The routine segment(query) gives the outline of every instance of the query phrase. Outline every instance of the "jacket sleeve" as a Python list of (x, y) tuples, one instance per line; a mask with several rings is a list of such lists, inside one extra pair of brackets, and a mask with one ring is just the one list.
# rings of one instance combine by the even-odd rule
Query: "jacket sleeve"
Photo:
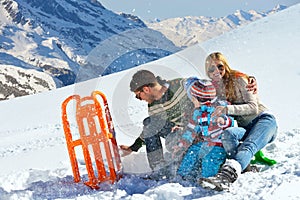
[(246, 86), (248, 83), (247, 79), (240, 77), (239, 76), (236, 80), (235, 91), (238, 99), (236, 101), (238, 102), (231, 102), (232, 104), (227, 106), (227, 114), (230, 115), (247, 115), (258, 114), (259, 108), (257, 95), (253, 94), (252, 92), (247, 90)]
[(137, 152), (142, 146), (144, 144), (144, 140), (140, 137), (138, 137), (135, 141), (129, 148), (133, 151)]
[(135, 141), (130, 147), (131, 150), (133, 151), (137, 151), (141, 148), (143, 144), (145, 144), (144, 138), (148, 136), (149, 138), (149, 134), (151, 135), (155, 134), (159, 136), (164, 137), (170, 133), (175, 125), (175, 123), (161, 119), (160, 116), (156, 116), (155, 115), (147, 117), (143, 121), (143, 130), (139, 137)]

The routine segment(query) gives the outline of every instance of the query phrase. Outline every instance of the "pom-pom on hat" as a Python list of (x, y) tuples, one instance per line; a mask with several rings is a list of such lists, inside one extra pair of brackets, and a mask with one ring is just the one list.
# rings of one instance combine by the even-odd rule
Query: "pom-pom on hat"
[(203, 79), (199, 79), (195, 77), (190, 77), (192, 78), (188, 78), (185, 83), (185, 87), (187, 94), (190, 99), (192, 98), (192, 96), (196, 98), (198, 101), (203, 102), (214, 100), (216, 97), (216, 90), (211, 81)]

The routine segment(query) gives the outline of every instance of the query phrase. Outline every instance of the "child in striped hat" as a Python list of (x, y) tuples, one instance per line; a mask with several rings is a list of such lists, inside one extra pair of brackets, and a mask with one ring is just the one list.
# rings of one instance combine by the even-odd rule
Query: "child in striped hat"
[(211, 117), (211, 115), (215, 109), (216, 106), (222, 105), (226, 105), (226, 102), (218, 100), (216, 96), (216, 90), (210, 81), (193, 77), (186, 79), (185, 87), (188, 97), (194, 104), (195, 108), (193, 112), (189, 123), (183, 132), (179, 141), (173, 148), (173, 158), (177, 160), (182, 160), (176, 173), (187, 179), (197, 180), (197, 178), (214, 176), (218, 171), (220, 167), (226, 159), (226, 153), (222, 145), (221, 139), (221, 135), (224, 129), (233, 125), (234, 121), (231, 117), (224, 115), (217, 117)]

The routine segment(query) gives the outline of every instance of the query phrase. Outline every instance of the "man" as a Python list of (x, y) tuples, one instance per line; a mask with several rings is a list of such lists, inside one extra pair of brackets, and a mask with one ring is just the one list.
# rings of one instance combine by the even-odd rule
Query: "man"
[(187, 114), (191, 113), (193, 106), (192, 102), (188, 98), (184, 88), (185, 79), (180, 78), (168, 81), (163, 80), (159, 77), (155, 77), (153, 73), (147, 70), (140, 70), (134, 74), (130, 83), (130, 90), (135, 93), (137, 99), (143, 100), (148, 103), (148, 110), (149, 116), (143, 122), (143, 131), (139, 138), (136, 139), (133, 145), (129, 146), (121, 145), (121, 148), (127, 155), (133, 151), (137, 151), (145, 142), (148, 161), (151, 169), (153, 170), (158, 169), (164, 165), (163, 151), (160, 136), (165, 138), (170, 134), (174, 134), (176, 128), (184, 126), (188, 121), (188, 117)]

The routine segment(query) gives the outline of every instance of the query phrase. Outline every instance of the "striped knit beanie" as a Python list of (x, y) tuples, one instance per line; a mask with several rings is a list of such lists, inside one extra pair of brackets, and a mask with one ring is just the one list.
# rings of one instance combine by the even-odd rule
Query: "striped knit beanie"
[(186, 80), (185, 86), (187, 93), (188, 97), (191, 99), (192, 96), (197, 98), (199, 100), (197, 101), (203, 102), (212, 100), (216, 98), (216, 90), (212, 83), (208, 80), (203, 79), (199, 79), (195, 77), (191, 77)]

